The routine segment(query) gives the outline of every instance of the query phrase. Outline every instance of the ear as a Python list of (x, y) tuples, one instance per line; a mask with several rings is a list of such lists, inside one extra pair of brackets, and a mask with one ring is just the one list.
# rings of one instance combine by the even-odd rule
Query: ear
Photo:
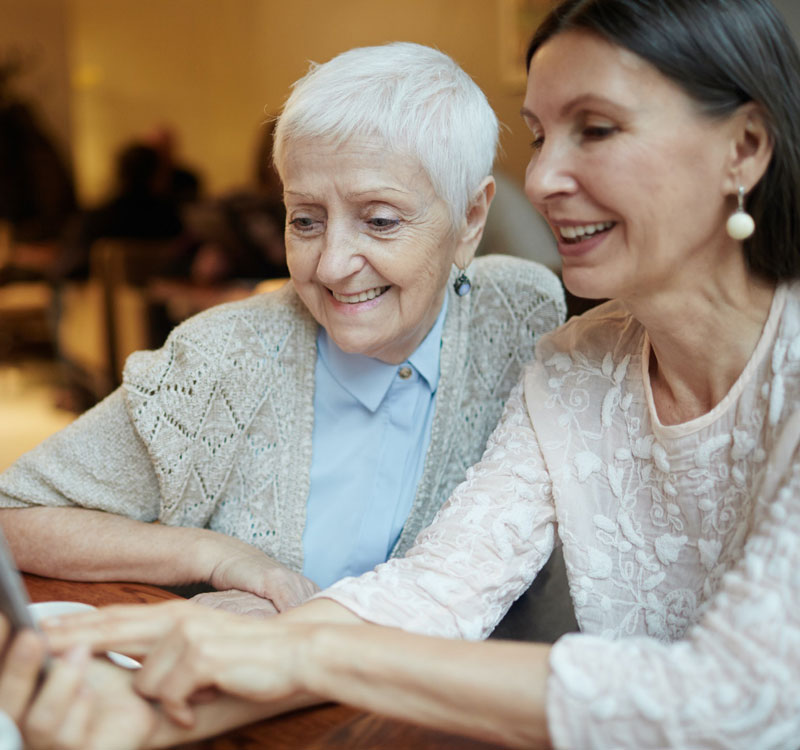
[(732, 120), (732, 135), (727, 177), (724, 184), (725, 194), (735, 194), (741, 184), (748, 193), (756, 186), (766, 171), (773, 154), (773, 142), (761, 109), (756, 103), (751, 102), (740, 107)]
[(487, 176), (481, 183), (472, 202), (468, 208), (464, 223), (461, 228), (457, 246), (455, 251), (454, 262), (460, 268), (466, 268), (472, 261), (483, 233), (490, 206), (495, 194), (496, 188), (495, 179), (491, 176)]

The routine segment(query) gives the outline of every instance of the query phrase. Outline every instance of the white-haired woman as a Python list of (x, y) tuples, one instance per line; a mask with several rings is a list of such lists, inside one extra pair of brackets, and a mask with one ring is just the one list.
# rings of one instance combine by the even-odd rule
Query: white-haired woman
[(280, 291), (212, 309), (177, 327), (161, 351), (136, 353), (127, 362), (123, 386), (90, 412), (22, 458), (0, 477), (0, 521), (22, 570), (82, 580), (123, 579), (167, 585), (207, 582), (221, 593), (204, 595), (204, 602), (243, 610), (275, 611), (301, 602), (318, 588), (404, 553), (481, 452), (511, 388), (539, 335), (561, 322), (565, 309), (559, 281), (539, 265), (496, 256), (471, 263), (495, 189), (491, 173), (498, 132), (497, 120), (479, 87), (447, 55), (421, 45), (401, 43), (349, 51), (314, 69), (295, 85), (276, 127), (274, 157), (285, 190), (287, 259), (293, 282)]

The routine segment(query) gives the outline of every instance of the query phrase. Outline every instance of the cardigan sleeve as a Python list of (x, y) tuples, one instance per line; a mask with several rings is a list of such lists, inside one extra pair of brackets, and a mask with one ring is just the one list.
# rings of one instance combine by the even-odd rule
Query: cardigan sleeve
[(158, 519), (160, 499), (159, 486), (147, 452), (128, 415), (122, 392), (118, 389), (98, 405), (21, 457), (0, 476), (0, 508), (19, 508), (35, 506), (75, 506), (113, 512), (144, 522)]
[(551, 737), (556, 748), (742, 748), (795, 750), (800, 737), (800, 494), (800, 449), (797, 438), (800, 413), (794, 414), (794, 425), (771, 453), (764, 484), (757, 499), (754, 531), (746, 542), (740, 561), (721, 578), (719, 588), (698, 620), (680, 641), (669, 643), (643, 637), (609, 640), (598, 636), (568, 635), (557, 642), (551, 650), (547, 708)]
[(475, 639), (487, 637), (517, 597), (526, 590), (553, 550), (555, 520), (550, 483), (522, 397), (522, 387), (519, 383), (512, 391), (501, 421), (492, 435), (482, 460), (467, 472), (467, 476), (427, 529), (420, 534), (405, 558), (396, 558), (359, 577), (344, 579), (317, 596), (331, 598), (367, 620), (424, 634)]

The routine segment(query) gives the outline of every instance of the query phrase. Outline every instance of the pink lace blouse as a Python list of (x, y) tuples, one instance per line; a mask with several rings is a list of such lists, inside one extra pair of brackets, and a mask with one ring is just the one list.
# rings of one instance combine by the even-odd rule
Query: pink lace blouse
[(797, 748), (800, 743), (800, 284), (778, 287), (758, 348), (728, 395), (708, 414), (681, 425), (663, 426), (656, 416), (647, 374), (649, 343), (645, 331), (621, 306), (611, 302), (567, 324), (539, 342), (536, 359), (512, 394), (484, 455), (404, 559), (394, 559), (357, 579), (348, 578), (323, 593), (368, 620), (431, 635), (477, 639), (487, 636), (546, 561), (555, 543), (561, 542), (580, 633), (562, 637), (551, 650), (547, 713), (551, 735), (557, 748)]

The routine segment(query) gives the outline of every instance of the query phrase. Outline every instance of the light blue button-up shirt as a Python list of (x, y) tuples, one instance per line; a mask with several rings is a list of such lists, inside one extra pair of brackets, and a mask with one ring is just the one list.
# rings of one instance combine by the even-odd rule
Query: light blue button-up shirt
[(342, 352), (321, 328), (318, 334), (310, 490), (303, 541), (304, 561), (303, 574), (324, 588), (343, 577), (364, 573), (389, 557), (411, 509), (429, 445), (439, 376), (441, 338), (447, 304), (447, 298), (429, 335), (403, 364), (391, 365), (370, 357)]

